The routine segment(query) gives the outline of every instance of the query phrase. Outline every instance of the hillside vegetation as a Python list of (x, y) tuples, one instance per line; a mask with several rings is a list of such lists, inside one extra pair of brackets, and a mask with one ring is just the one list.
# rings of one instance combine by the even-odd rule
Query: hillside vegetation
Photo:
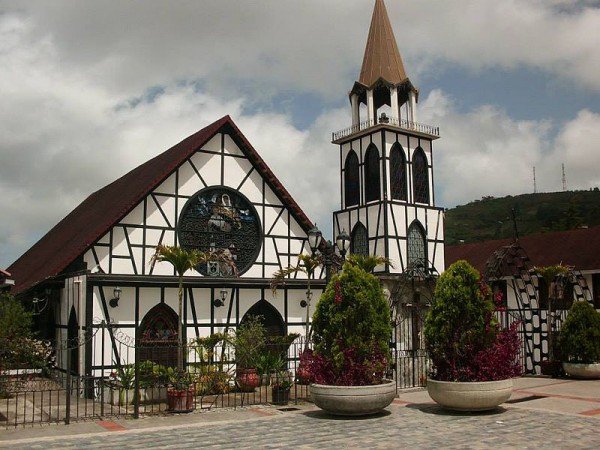
[(463, 241), (467, 243), (495, 239), (509, 238), (514, 235), (514, 231), (511, 210), (515, 210), (516, 220), (519, 236), (550, 231), (561, 231), (586, 226), (593, 226), (600, 225), (600, 190), (596, 188), (589, 191), (572, 191), (549, 193), (526, 194), (499, 198), (487, 197), (447, 210), (445, 218), (446, 236), (446, 245), (454, 245)]

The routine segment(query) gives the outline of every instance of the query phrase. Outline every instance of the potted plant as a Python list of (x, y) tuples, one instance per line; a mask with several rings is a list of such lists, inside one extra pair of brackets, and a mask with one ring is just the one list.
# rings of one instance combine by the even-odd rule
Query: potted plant
[(195, 406), (194, 401), (195, 391), (193, 377), (190, 373), (172, 369), (173, 368), (167, 368), (167, 372), (169, 376), (169, 386), (167, 390), (167, 395), (168, 411), (176, 413), (187, 413), (193, 411)]
[(271, 387), (272, 395), (272, 403), (276, 405), (287, 405), (289, 401), (290, 392), (292, 385), (290, 372), (279, 371), (277, 373), (272, 381)]
[(377, 413), (390, 404), (396, 395), (396, 387), (393, 380), (383, 379), (390, 360), (389, 343), (392, 333), (389, 307), (378, 279), (348, 258), (341, 272), (333, 276), (316, 306), (312, 325), (314, 344), (313, 352), (304, 352), (302, 356), (304, 376), (309, 375), (311, 380), (310, 391), (313, 402), (327, 412), (338, 415), (363, 415)]
[(118, 406), (125, 406), (134, 403), (135, 393), (134, 387), (135, 373), (134, 365), (130, 364), (131, 365), (118, 366), (110, 375), (110, 383), (109, 387), (110, 391), (110, 404)]
[(453, 263), (441, 276), (437, 283), (431, 308), (426, 318), (424, 330), (427, 350), (432, 362), (432, 370), (427, 383), (427, 390), (432, 399), (442, 406), (450, 409), (472, 411), (493, 409), (508, 399), (512, 393), (513, 378), (522, 374), (518, 358), (520, 343), (517, 332), (518, 322), (513, 323), (508, 329), (501, 329), (494, 315), (495, 309), (501, 308), (501, 293), (494, 299), (488, 286), (480, 280), (480, 274), (464, 260)]
[(592, 305), (586, 301), (574, 302), (565, 321), (562, 326), (559, 341), (559, 345), (564, 359), (563, 364), (565, 372), (572, 377), (590, 379), (600, 378), (600, 312), (596, 311)]
[(259, 356), (257, 360), (256, 366), (257, 372), (260, 378), (260, 385), (265, 386), (269, 385), (272, 374), (275, 373), (282, 368), (285, 363), (282, 357), (272, 352), (267, 351)]
[(148, 360), (141, 363), (139, 367), (139, 377), (140, 397), (142, 402), (151, 403), (162, 402), (167, 399), (167, 386), (169, 381), (166, 368), (163, 366)]
[(261, 316), (250, 316), (247, 321), (240, 325), (235, 331), (231, 342), (235, 350), (236, 372), (236, 381), (240, 390), (247, 392), (251, 392), (259, 385), (260, 381), (256, 366), (260, 356), (264, 350), (266, 341), (266, 330), (263, 324)]

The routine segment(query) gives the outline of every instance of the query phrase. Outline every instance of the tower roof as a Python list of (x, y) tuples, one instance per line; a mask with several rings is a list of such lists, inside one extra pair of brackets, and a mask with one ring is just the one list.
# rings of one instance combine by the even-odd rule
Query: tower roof
[(384, 2), (383, 0), (376, 0), (371, 23), (362, 66), (359, 82), (366, 86), (371, 86), (380, 79), (384, 80), (395, 85), (404, 82), (407, 78), (402, 60)]

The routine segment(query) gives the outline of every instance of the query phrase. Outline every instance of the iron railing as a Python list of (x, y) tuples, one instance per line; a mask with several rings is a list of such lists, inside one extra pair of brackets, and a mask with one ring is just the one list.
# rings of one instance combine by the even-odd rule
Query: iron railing
[[(208, 355), (205, 348), (191, 343), (185, 347), (185, 365), (187, 377), (179, 377), (175, 369), (159, 363), (177, 360), (178, 346), (153, 345), (149, 347), (135, 346), (116, 340), (113, 335), (113, 348), (119, 356), (119, 360), (104, 360), (104, 352), (96, 357), (90, 374), (85, 375), (55, 367), (43, 371), (36, 370), (0, 368), (0, 426), (11, 427), (49, 423), (68, 423), (83, 419), (97, 419), (114, 416), (130, 416), (136, 418), (140, 415), (165, 413), (173, 409), (168, 400), (170, 390), (181, 388), (190, 392), (191, 410), (202, 410), (227, 407), (234, 408), (247, 405), (296, 403), (310, 399), (308, 385), (296, 375), (301, 353), (306, 347), (303, 339), (298, 339), (288, 347), (282, 348), (281, 344), (267, 346), (264, 353), (273, 355), (275, 363), (270, 369), (265, 366), (255, 374), (242, 377), (237, 369), (234, 352), (228, 345), (218, 343)], [(72, 367), (73, 350), (83, 347), (83, 341), (81, 346), (57, 348), (56, 361), (59, 366)], [(139, 361), (140, 354), (147, 360)]]
[(376, 120), (368, 120), (360, 122), (360, 123), (333, 133), (332, 134), (332, 141), (336, 141), (380, 124), (385, 124), (409, 131), (414, 131), (435, 137), (440, 137), (439, 128), (429, 125), (398, 118), (383, 116)]

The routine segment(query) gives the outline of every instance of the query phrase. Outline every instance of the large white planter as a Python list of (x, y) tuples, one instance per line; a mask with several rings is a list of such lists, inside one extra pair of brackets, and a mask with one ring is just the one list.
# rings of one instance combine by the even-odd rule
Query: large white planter
[(513, 386), (513, 380), (509, 379), (496, 381), (474, 382), (451, 382), (439, 381), (428, 379), (427, 384), (428, 393), (435, 402), (448, 409), (463, 411), (481, 411), (493, 409), (503, 403), (510, 398)]
[(600, 379), (600, 363), (588, 364), (584, 364), (563, 362), (563, 368), (568, 375), (575, 378), (586, 379)]
[(385, 380), (381, 385), (355, 386), (339, 386), (312, 384), (310, 386), (310, 392), (312, 400), (316, 405), (328, 413), (336, 415), (353, 416), (374, 414), (389, 406), (396, 396), (396, 386), (394, 380)]

